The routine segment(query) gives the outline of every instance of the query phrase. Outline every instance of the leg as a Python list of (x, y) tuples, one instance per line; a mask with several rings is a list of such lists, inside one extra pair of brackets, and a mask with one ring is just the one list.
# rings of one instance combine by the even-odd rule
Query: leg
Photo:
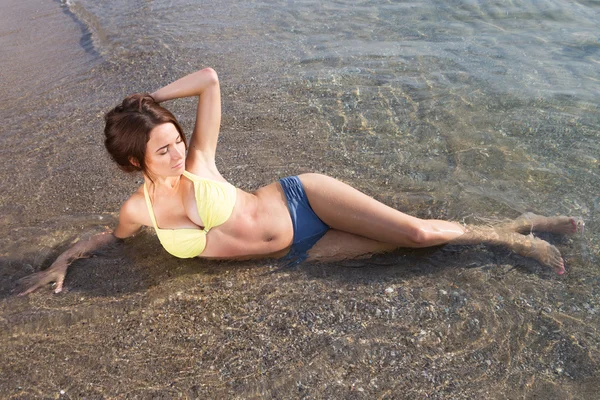
[(483, 243), (487, 244), (504, 246), (522, 256), (533, 258), (542, 264), (552, 268), (557, 274), (561, 275), (565, 273), (564, 262), (558, 249), (549, 243), (532, 235), (525, 236), (518, 233), (509, 231), (496, 229), (492, 227), (469, 227), (467, 232), (462, 236), (451, 241), (450, 244), (464, 245), (477, 244)]
[[(533, 258), (542, 264), (551, 267), (559, 275), (565, 273), (564, 264), (559, 252), (555, 247), (543, 240), (529, 236), (524, 236), (514, 232), (498, 231), (488, 227), (473, 227), (464, 235), (449, 243), (459, 245), (466, 245), (483, 243), (507, 247), (521, 256)], [(379, 253), (388, 252), (400, 247), (392, 244), (377, 241), (338, 230), (332, 229), (308, 252), (308, 260), (315, 262), (330, 262), (367, 257)]]
[(579, 232), (583, 233), (585, 224), (581, 218), (564, 216), (550, 217), (541, 216), (530, 212), (523, 214), (515, 220), (505, 224), (499, 225), (497, 229), (527, 234), (533, 232), (548, 232), (558, 234), (573, 234)]
[(457, 223), (439, 220), (423, 220), (403, 213), (385, 205), (349, 186), (333, 178), (317, 174), (304, 174), (300, 177), (312, 209), (326, 224), (333, 228), (382, 242), (393, 244), (399, 247), (426, 247), (444, 244), (465, 234), (465, 229)]
[[(332, 178), (316, 174), (305, 174), (300, 176), (310, 204), (314, 211), (326, 224), (335, 229), (372, 239), (377, 242), (389, 243), (398, 247), (428, 247), (446, 243), (457, 244), (477, 244), (482, 243), (505, 246), (521, 255), (534, 258), (541, 263), (552, 268), (559, 274), (564, 273), (564, 263), (559, 252), (555, 247), (540, 239), (515, 233), (523, 223), (514, 223), (514, 231), (508, 231), (506, 226), (502, 229), (483, 227), (469, 227), (468, 230), (456, 223), (439, 220), (424, 220), (413, 217), (391, 208), (375, 200), (353, 188)], [(364, 246), (377, 246), (374, 244), (365, 242)], [(551, 226), (546, 223), (546, 229)]]
[(334, 229), (330, 229), (308, 252), (308, 261), (319, 262), (329, 262), (361, 258), (367, 257), (377, 253), (383, 253), (391, 251), (399, 247), (395, 245), (377, 241), (364, 237)]

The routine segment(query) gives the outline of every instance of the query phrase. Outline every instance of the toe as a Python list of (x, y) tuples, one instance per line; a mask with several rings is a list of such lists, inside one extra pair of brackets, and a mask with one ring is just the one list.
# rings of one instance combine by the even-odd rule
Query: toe
[(565, 273), (564, 262), (562, 258), (562, 257), (559, 256), (554, 262), (554, 268), (556, 272), (558, 275), (562, 275)]
[(575, 218), (571, 218), (570, 220), (571, 226), (571, 231), (572, 233), (576, 233), (578, 229), (578, 223)]

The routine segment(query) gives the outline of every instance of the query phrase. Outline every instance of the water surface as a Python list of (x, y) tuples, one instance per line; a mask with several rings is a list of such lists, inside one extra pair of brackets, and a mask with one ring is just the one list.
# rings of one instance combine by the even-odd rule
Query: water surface
[[(109, 3), (81, 0), (54, 2), (31, 0), (6, 4), (0, 20), (2, 116), (0, 155), (1, 272), (0, 328), (2, 332), (0, 391), (3, 396), (50, 397), (61, 393), (73, 397), (193, 397), (422, 398), (592, 398), (598, 390), (600, 308), (597, 222), (600, 210), (599, 174), (600, 6), (596, 1), (334, 1), (245, 1), (118, 1)], [(249, 191), (285, 175), (314, 171), (330, 174), (401, 210), (422, 217), (481, 223), (517, 217), (521, 212), (579, 215), (587, 221), (585, 237), (548, 237), (566, 256), (568, 275), (558, 278), (536, 263), (496, 248), (480, 247), (403, 251), (366, 260), (280, 271), (275, 260), (227, 263), (172, 259), (148, 230), (123, 247), (74, 264), (67, 279), (68, 292), (57, 297), (43, 291), (24, 299), (9, 296), (17, 278), (48, 266), (56, 255), (78, 237), (112, 226), (121, 203), (135, 190), (142, 177), (123, 175), (108, 159), (102, 145), (103, 113), (129, 93), (152, 90), (206, 65), (218, 70), (223, 94), (223, 120), (218, 156), (219, 170), (234, 184)], [(178, 100), (169, 104), (188, 133), (193, 126), (194, 101)]]

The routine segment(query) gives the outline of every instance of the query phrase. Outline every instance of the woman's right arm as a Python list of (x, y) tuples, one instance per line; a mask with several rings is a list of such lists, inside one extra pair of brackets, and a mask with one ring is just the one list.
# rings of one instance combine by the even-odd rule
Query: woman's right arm
[(58, 293), (62, 291), (65, 278), (69, 265), (78, 259), (89, 257), (93, 252), (117, 243), (118, 242), (137, 233), (140, 229), (142, 225), (136, 222), (139, 218), (139, 207), (135, 204), (136, 200), (133, 197), (125, 202), (120, 213), (118, 227), (113, 231), (106, 231), (78, 241), (71, 247), (64, 252), (54, 261), (50, 267), (45, 270), (32, 274), (21, 279), (20, 284), (26, 288), (17, 295), (21, 296), (26, 295), (51, 282), (55, 282), (54, 293)]
[(53, 263), (50, 267), (45, 270), (29, 275), (19, 281), (26, 288), (17, 295), (21, 296), (26, 295), (51, 282), (55, 282), (54, 294), (62, 291), (64, 281), (69, 265), (77, 259), (89, 257), (91, 253), (99, 249), (115, 243), (120, 239), (114, 236), (113, 232), (108, 231), (94, 235), (87, 239), (77, 241), (74, 245), (60, 255)]

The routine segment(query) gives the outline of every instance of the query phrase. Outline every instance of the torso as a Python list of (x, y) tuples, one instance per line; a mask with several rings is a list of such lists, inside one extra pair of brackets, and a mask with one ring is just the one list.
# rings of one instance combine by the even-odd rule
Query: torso
[(211, 237), (212, 230), (208, 237), (207, 247), (202, 256), (209, 257), (237, 257), (272, 254), (287, 249), (293, 242), (293, 227), (286, 200), (279, 183), (273, 183), (252, 193), (248, 193), (238, 189), (238, 197), (233, 213), (228, 221), (217, 228), (221, 228)]
[[(251, 256), (257, 256), (285, 254), (293, 239), (293, 228), (285, 197), (279, 183), (275, 182), (258, 190), (254, 193), (250, 193), (237, 189), (236, 201), (232, 214), (226, 222), (211, 229), (207, 236), (207, 244), (200, 257), (219, 258), (241, 258)], [(192, 182), (182, 176), (177, 191), (169, 195), (157, 196), (151, 194), (155, 218), (160, 229), (203, 228), (203, 222), (198, 213)], [(137, 201), (143, 201), (146, 209), (142, 186), (135, 194)], [(145, 226), (153, 226), (148, 211), (141, 222)]]

